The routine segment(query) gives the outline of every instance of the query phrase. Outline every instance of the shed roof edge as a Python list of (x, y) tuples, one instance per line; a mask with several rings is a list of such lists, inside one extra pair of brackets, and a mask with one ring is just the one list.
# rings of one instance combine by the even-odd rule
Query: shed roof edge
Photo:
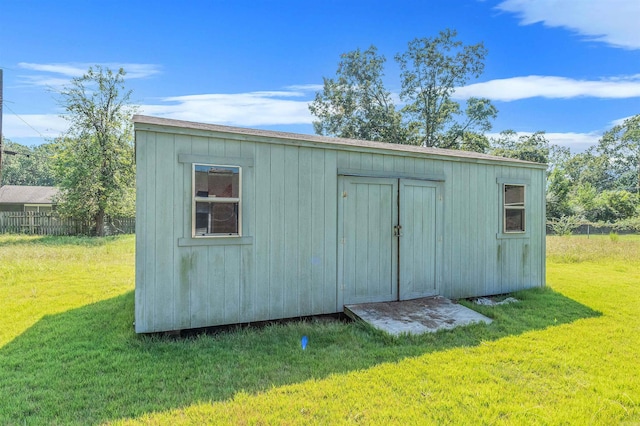
[(532, 162), (467, 151), (397, 144), (313, 135), (237, 127), (188, 121), (141, 115), (134, 115), (132, 119), (135, 124), (147, 125), (231, 134), (295, 141), (301, 141), (341, 148), (365, 148), (409, 154), (417, 154), (444, 159), (452, 159), (476, 161), (480, 160), (495, 163), (499, 163), (530, 168), (547, 168), (546, 164)]

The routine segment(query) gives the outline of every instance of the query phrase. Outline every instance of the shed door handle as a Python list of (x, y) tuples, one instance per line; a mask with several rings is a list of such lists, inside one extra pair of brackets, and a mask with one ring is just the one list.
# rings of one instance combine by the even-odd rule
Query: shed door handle
[(393, 227), (394, 233), (394, 237), (401, 237), (402, 235), (402, 227), (401, 225), (397, 225)]

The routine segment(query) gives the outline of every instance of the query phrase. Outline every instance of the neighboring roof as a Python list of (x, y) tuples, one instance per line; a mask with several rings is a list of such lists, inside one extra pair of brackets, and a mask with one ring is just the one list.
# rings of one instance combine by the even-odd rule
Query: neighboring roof
[(59, 189), (55, 187), (39, 186), (30, 186), (6, 185), (1, 187), (0, 188), (0, 204), (51, 204), (53, 203), (52, 199), (59, 193)]
[(441, 157), (445, 157), (475, 160), (483, 160), (491, 162), (514, 163), (524, 166), (546, 169), (546, 165), (537, 163), (468, 151), (456, 150), (379, 142), (351, 139), (273, 131), (235, 127), (186, 121), (139, 115), (134, 115), (132, 119), (135, 124), (152, 125), (207, 131), (258, 137), (282, 139), (294, 141), (304, 141), (319, 144), (335, 145), (346, 147), (361, 147), (420, 154)]

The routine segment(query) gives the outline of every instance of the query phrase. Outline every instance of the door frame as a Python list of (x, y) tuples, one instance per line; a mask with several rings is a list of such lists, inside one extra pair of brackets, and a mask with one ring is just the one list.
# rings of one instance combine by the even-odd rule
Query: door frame
[(400, 237), (394, 237), (391, 249), (395, 260), (393, 277), (395, 288), (395, 300), (407, 300), (411, 298), (432, 296), (439, 294), (442, 284), (444, 205), (443, 195), (444, 191), (443, 187), (444, 179), (440, 177), (427, 179), (420, 177), (385, 175), (374, 173), (370, 176), (358, 173), (359, 174), (338, 174), (338, 194), (337, 258), (338, 262), (337, 269), (337, 304), (340, 311), (344, 305), (345, 295), (347, 290), (344, 276), (345, 256), (345, 197), (349, 181), (363, 179), (367, 181), (377, 181), (382, 182), (392, 180), (396, 180), (396, 203), (394, 208), (396, 224), (401, 224), (402, 216), (402, 188), (404, 184), (409, 183), (435, 188), (436, 194), (436, 204), (434, 209), (435, 219), (435, 249), (433, 254), (434, 272), (435, 276), (434, 291), (427, 294), (401, 299), (402, 294), (400, 273), (402, 258)]

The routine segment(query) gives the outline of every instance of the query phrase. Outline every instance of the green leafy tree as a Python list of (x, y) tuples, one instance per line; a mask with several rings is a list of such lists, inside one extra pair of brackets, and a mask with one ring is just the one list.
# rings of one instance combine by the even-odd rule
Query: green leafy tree
[(436, 38), (415, 39), (409, 43), (407, 52), (394, 56), (401, 68), (401, 100), (406, 104), (399, 112), (393, 103), (391, 94), (383, 85), (385, 57), (377, 54), (376, 46), (372, 46), (365, 51), (356, 50), (342, 55), (335, 78), (324, 78), (323, 90), (317, 93), (309, 108), (315, 117), (314, 128), (317, 134), (381, 141), (470, 150), (484, 152), (489, 146), (488, 139), (482, 134), (491, 129), (491, 121), (497, 116), (497, 110), (488, 99), (469, 98), (464, 109), (451, 98), (456, 87), (465, 84), (470, 78), (479, 76), (483, 72), (486, 50), (482, 43), (466, 46), (456, 39), (457, 33), (452, 30), (444, 30)]
[(506, 130), (500, 133), (499, 137), (492, 139), (492, 143), (491, 154), (499, 156), (546, 164), (549, 159), (550, 145), (543, 132), (538, 131), (530, 135), (518, 135), (514, 130)]
[(571, 187), (569, 181), (561, 168), (554, 168), (549, 174), (547, 179), (546, 210), (547, 218), (552, 219), (559, 219), (563, 217), (567, 217), (572, 215), (573, 211), (569, 203)]
[(417, 38), (409, 42), (407, 51), (394, 57), (400, 65), (402, 89), (399, 97), (405, 104), (402, 110), (417, 140), (417, 144), (425, 146), (455, 148), (460, 147), (456, 143), (468, 128), (476, 125), (487, 130), (491, 128), (489, 119), (495, 117), (497, 111), (488, 99), (470, 99), (467, 104), (466, 118), (461, 125), (454, 118), (461, 113), (461, 105), (451, 99), (456, 87), (465, 85), (471, 78), (478, 78), (484, 70), (484, 60), (488, 52), (483, 44), (467, 45), (456, 39), (458, 33), (454, 30), (446, 29), (433, 38)]
[(636, 207), (637, 203), (636, 196), (628, 191), (624, 190), (607, 190), (601, 192), (596, 199), (596, 204), (597, 208), (593, 220), (609, 222), (615, 222), (633, 217), (636, 213)]
[(385, 89), (382, 80), (385, 57), (378, 55), (375, 45), (364, 51), (356, 50), (342, 55), (336, 74), (336, 79), (324, 78), (323, 90), (317, 93), (315, 99), (309, 106), (310, 110), (318, 119), (312, 123), (317, 134), (359, 139), (397, 143), (406, 143), (407, 138), (406, 131), (402, 126), (400, 114), (396, 109), (389, 92)]
[(132, 126), (129, 118), (135, 109), (129, 103), (131, 91), (125, 90), (124, 78), (125, 72), (122, 68), (117, 72), (98, 66), (90, 68), (84, 76), (73, 79), (71, 83), (62, 93), (62, 99), (67, 114), (63, 116), (72, 124), (67, 134), (57, 140), (58, 151), (54, 163), (54, 171), (62, 192), (59, 202), (58, 211), (65, 215), (88, 218), (94, 221), (97, 235), (104, 235), (105, 215), (132, 215), (134, 210), (135, 184), (135, 169)]
[(640, 114), (627, 119), (622, 123), (605, 132), (599, 142), (592, 150), (592, 154), (601, 158), (600, 165), (605, 169), (602, 178), (604, 185), (603, 189), (617, 189), (632, 190), (640, 194)]
[(598, 212), (599, 204), (597, 200), (598, 192), (596, 188), (588, 182), (577, 185), (577, 186), (572, 189), (572, 195), (570, 199), (570, 205), (577, 215), (589, 221), (596, 221), (599, 214)]
[(3, 144), (3, 151), (2, 178), (1, 185), (55, 186), (55, 181), (52, 169), (52, 158), (54, 154), (54, 146), (47, 143), (33, 147), (26, 146), (12, 141), (5, 138)]
[(497, 117), (497, 110), (488, 99), (471, 97), (466, 102), (467, 106), (465, 112), (465, 117), (463, 121), (454, 123), (441, 138), (440, 147), (467, 150), (467, 151), (486, 152), (490, 147), (490, 140), (483, 134), (489, 131), (493, 127), (491, 121)]

